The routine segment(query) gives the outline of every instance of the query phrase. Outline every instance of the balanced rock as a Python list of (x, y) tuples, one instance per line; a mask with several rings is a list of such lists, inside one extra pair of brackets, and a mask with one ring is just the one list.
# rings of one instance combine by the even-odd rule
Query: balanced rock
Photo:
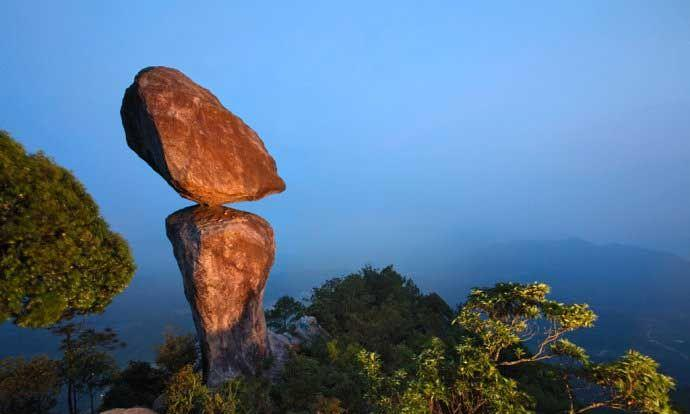
[(151, 67), (140, 71), (136, 76), (132, 85), (126, 90), (121, 107), (121, 115), (128, 145), (172, 186), (181, 196), (206, 205), (218, 205), (231, 202), (256, 200), (268, 195), (284, 191), (286, 185), (278, 175), (275, 162), (256, 133), (239, 118), (226, 109), (212, 93), (194, 82), (178, 70), (164, 67)]
[(263, 359), (270, 353), (263, 309), (263, 299), (265, 284), (274, 260), (275, 250), (273, 231), (268, 222), (256, 215), (220, 206), (209, 207), (195, 206), (176, 211), (166, 219), (167, 234), (173, 246), (174, 253), (183, 276), (185, 295), (190, 304), (201, 347), (204, 379), (209, 385), (214, 386), (239, 375), (256, 375)]

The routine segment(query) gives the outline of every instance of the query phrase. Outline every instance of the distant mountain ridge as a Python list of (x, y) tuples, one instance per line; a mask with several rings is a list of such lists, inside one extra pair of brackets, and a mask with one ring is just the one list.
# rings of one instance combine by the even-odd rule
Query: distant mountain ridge
[(476, 250), (467, 261), (464, 272), (473, 281), (491, 283), (501, 280), (526, 282), (536, 280), (551, 284), (555, 296), (570, 300), (584, 301), (593, 305), (610, 306), (613, 301), (616, 308), (641, 307), (652, 307), (655, 313), (667, 313), (690, 312), (690, 261), (673, 254), (620, 244), (599, 245), (579, 239), (568, 239), (552, 241), (520, 241), (495, 244)]

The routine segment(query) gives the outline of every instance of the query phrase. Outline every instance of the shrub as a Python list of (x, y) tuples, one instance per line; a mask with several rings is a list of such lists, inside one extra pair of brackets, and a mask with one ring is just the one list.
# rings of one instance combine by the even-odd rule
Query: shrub
[(46, 356), (38, 356), (29, 360), (19, 357), (10, 357), (0, 360), (0, 413), (25, 414), (40, 414), (47, 413), (55, 406), (57, 397), (60, 390), (59, 362), (50, 359)]
[(177, 372), (187, 365), (195, 366), (198, 362), (199, 356), (198, 347), (195, 335), (191, 334), (177, 335), (172, 332), (168, 331), (164, 334), (165, 338), (163, 344), (157, 347), (155, 361), (157, 365), (167, 373), (167, 375), (171, 375)]

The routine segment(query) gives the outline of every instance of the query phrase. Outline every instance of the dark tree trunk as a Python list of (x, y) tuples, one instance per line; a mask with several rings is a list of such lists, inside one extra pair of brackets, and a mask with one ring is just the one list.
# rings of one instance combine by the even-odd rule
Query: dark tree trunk
[(94, 405), (93, 390), (90, 386), (89, 388), (90, 406), (90, 412), (91, 414), (95, 414), (94, 411)]
[(72, 394), (73, 406), (73, 414), (79, 414), (78, 403), (78, 398), (76, 387), (73, 386)]
[(73, 404), (72, 394), (73, 392), (73, 387), (71, 381), (69, 381), (68, 384), (67, 392), (68, 406), (68, 410), (69, 414), (75, 414)]

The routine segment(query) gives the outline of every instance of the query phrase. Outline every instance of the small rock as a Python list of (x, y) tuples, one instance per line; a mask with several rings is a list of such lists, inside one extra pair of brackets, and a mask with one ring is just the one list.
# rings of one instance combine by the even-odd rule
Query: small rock
[(290, 356), (290, 352), (294, 347), (289, 338), (284, 334), (280, 334), (269, 330), (268, 335), (268, 340), (272, 362), (267, 374), (269, 378), (274, 379), (278, 378)]
[(278, 378), (290, 356), (290, 352), (297, 349), (301, 346), (310, 344), (311, 342), (320, 337), (325, 338), (329, 337), (328, 333), (319, 325), (315, 317), (309, 316), (303, 316), (295, 322), (293, 332), (277, 333), (269, 330), (268, 335), (269, 347), (273, 361), (268, 374), (269, 378), (274, 379)]
[(309, 343), (315, 339), (321, 337), (328, 338), (328, 334), (318, 323), (315, 317), (304, 315), (294, 323), (294, 329), (293, 333), (299, 342), (300, 343)]

